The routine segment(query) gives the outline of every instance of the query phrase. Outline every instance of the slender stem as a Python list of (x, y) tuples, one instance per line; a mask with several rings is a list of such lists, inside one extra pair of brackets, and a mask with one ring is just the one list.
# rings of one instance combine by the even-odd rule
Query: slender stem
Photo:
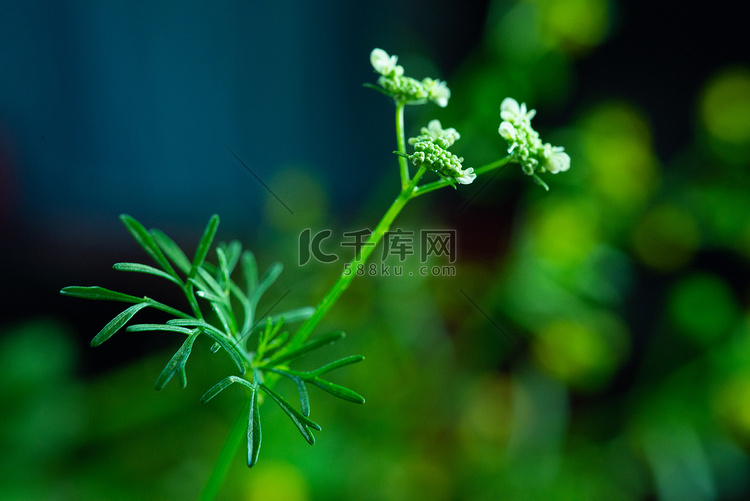
[(450, 185), (448, 182), (443, 179), (438, 180), (419, 187), (414, 191), (414, 197), (425, 194)]
[[(395, 123), (396, 127), (397, 143), (398, 152), (405, 155), (405, 139), (404, 116), (405, 101), (396, 101), (396, 119)], [(408, 163), (405, 156), (399, 155), (398, 159), (400, 171), (402, 191), (407, 189), (410, 181)]]
[(359, 270), (364, 266), (377, 244), (389, 229), (396, 217), (411, 198), (418, 182), (426, 171), (423, 165), (406, 186), (399, 194), (355, 257), (346, 267), (337, 281), (318, 305), (312, 316), (304, 322), (287, 346), (287, 350), (292, 350), (298, 347), (306, 341), (325, 315), (335, 303), (342, 293), (347, 289)]
[(505, 157), (503, 157), (495, 161), (475, 169), (474, 173), (478, 176), (488, 172), (504, 166), (513, 160), (514, 155), (510, 154)]
[(196, 299), (194, 291), (194, 287), (193, 283), (188, 281), (183, 287), (183, 291), (193, 312), (193, 315), (200, 320), (204, 318)]
[[(447, 181), (442, 179), (417, 187), (414, 191), (413, 197), (425, 194), (450, 185)], [(500, 159), (475, 169), (474, 173), (478, 176), (480, 175), (496, 169), (505, 165), (513, 159), (513, 155), (509, 155)]]
[[(294, 350), (306, 341), (325, 315), (349, 286), (352, 280), (357, 273), (365, 264), (377, 244), (389, 229), (391, 224), (409, 200), (421, 194), (450, 185), (442, 180), (418, 188), (417, 184), (427, 170), (422, 165), (413, 177), (403, 188), (356, 256), (345, 268), (341, 276), (318, 305), (312, 316), (304, 322), (287, 346), (287, 350)], [(485, 173), (505, 165), (512, 159), (510, 155), (476, 169), (477, 175)], [(399, 161), (406, 161), (405, 157), (398, 155)], [(399, 105), (397, 105), (397, 114), (398, 116)], [(402, 111), (403, 104), (399, 107)]]
[(207, 501), (216, 499), (228, 471), (230, 464), (234, 458), (245, 434), (243, 433), (247, 427), (247, 421), (248, 417), (246, 408), (245, 407), (236, 420), (221, 450), (218, 458), (202, 492), (200, 498), (201, 501)]

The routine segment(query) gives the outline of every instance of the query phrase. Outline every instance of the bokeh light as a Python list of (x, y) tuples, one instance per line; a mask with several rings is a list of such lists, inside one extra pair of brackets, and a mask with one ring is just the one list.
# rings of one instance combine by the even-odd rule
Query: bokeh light
[(716, 138), (722, 141), (735, 144), (741, 144), (750, 142), (750, 68), (744, 67), (723, 70), (706, 83), (700, 102), (700, 111), (703, 124), (707, 131)]
[(573, 321), (559, 320), (545, 325), (536, 335), (532, 345), (532, 350), (537, 361), (542, 369), (571, 387), (582, 389), (598, 389), (606, 384), (628, 352), (627, 334), (620, 322), (611, 319), (598, 326), (587, 326)]
[(697, 249), (700, 243), (700, 232), (693, 216), (688, 211), (673, 205), (665, 204), (653, 208), (647, 211), (633, 229), (633, 246), (635, 254), (645, 264), (656, 269), (664, 271), (673, 271), (687, 264)]
[(293, 465), (285, 462), (277, 461), (268, 461), (258, 465), (257, 473), (253, 476), (252, 480), (248, 479), (245, 494), (242, 498), (248, 501), (306, 501), (310, 499), (309, 487), (303, 473)]
[(624, 103), (604, 103), (593, 108), (581, 120), (580, 125), (583, 136), (583, 148), (587, 170), (591, 177), (592, 188), (598, 192), (618, 215), (616, 219), (640, 209), (658, 186), (659, 178), (658, 164), (652, 148), (651, 133), (647, 122), (642, 115), (631, 106)]
[(676, 328), (689, 339), (700, 346), (706, 346), (716, 342), (729, 334), (729, 329), (735, 322), (737, 315), (737, 308), (731, 291), (725, 282), (714, 276), (703, 274), (694, 274), (683, 279), (675, 285), (670, 296), (669, 311)]
[[(597, 233), (600, 216), (595, 207), (589, 200), (568, 197), (564, 198), (553, 195), (539, 204), (534, 215), (529, 223), (530, 230), (535, 252), (539, 257), (562, 267), (566, 267), (578, 265), (590, 254), (600, 238)], [(559, 236), (565, 234), (565, 239)]]
[(546, 37), (551, 39), (555, 45), (559, 44), (569, 51), (576, 52), (593, 47), (602, 42), (608, 32), (610, 8), (608, 0), (536, 0), (541, 12), (542, 30)]

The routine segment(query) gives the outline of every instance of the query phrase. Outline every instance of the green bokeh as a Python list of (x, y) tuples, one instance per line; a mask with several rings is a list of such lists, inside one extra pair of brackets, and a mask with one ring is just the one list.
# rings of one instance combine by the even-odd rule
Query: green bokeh
[(733, 294), (726, 283), (714, 276), (707, 274), (693, 274), (679, 281), (672, 289), (669, 306), (669, 314), (677, 330), (699, 346), (708, 346), (729, 335), (729, 329), (736, 322), (738, 311)]

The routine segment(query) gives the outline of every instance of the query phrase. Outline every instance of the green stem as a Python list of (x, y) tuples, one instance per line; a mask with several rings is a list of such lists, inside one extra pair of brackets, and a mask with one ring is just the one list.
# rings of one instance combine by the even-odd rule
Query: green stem
[(474, 173), (478, 176), (488, 172), (504, 166), (510, 162), (514, 159), (514, 155), (510, 154), (507, 156), (485, 165), (475, 169)]
[[(364, 266), (375, 247), (389, 229), (394, 220), (408, 201), (420, 195), (450, 185), (443, 180), (433, 182), (421, 187), (416, 186), (426, 171), (425, 167), (421, 166), (416, 174), (403, 188), (374, 230), (360, 251), (346, 268), (335, 284), (318, 305), (312, 316), (304, 322), (287, 346), (286, 350), (292, 350), (302, 345), (310, 336), (325, 315), (349, 286), (352, 280), (359, 270)], [(503, 166), (512, 160), (512, 154), (478, 168), (475, 172), (480, 175)], [(403, 104), (397, 104), (397, 116), (399, 109), (403, 112)], [(399, 161), (407, 161), (403, 156), (398, 155)], [(401, 137), (403, 129), (400, 130), (399, 137)], [(403, 146), (400, 140), (399, 149)]]
[(194, 286), (191, 282), (187, 282), (183, 287), (183, 292), (193, 312), (193, 316), (199, 320), (203, 320), (204, 318), (201, 311), (196, 299), (194, 291)]
[(399, 166), (400, 170), (402, 191), (406, 190), (410, 182), (407, 158), (405, 156), (405, 139), (404, 114), (405, 102), (401, 101), (396, 101), (396, 116), (395, 123), (396, 127), (397, 143), (398, 153), (403, 154), (398, 156)]
[[(420, 186), (415, 189), (413, 197), (425, 194), (450, 185), (447, 181), (441, 179), (436, 181)], [(503, 166), (510, 162), (513, 158), (512, 154), (478, 168), (473, 172), (478, 176)]]
[(245, 408), (237, 418), (221, 450), (218, 458), (200, 497), (200, 501), (208, 501), (216, 499), (220, 489), (227, 474), (230, 464), (233, 460), (242, 441), (247, 427), (248, 412)]
[(325, 315), (335, 303), (342, 293), (346, 290), (357, 273), (365, 264), (378, 243), (389, 229), (396, 217), (407, 203), (414, 195), (414, 191), (418, 182), (426, 171), (423, 165), (399, 194), (371, 234), (368, 239), (353, 260), (346, 267), (337, 281), (318, 305), (312, 316), (305, 321), (289, 343), (286, 349), (291, 351), (304, 343), (309, 337)]

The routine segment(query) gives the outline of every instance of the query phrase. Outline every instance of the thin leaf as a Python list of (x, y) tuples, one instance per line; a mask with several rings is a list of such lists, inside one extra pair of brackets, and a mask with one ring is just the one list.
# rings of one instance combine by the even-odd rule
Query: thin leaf
[[(210, 292), (201, 289), (196, 291), (196, 295), (210, 302), (220, 303), (220, 304), (224, 303), (224, 299)], [(193, 283), (196, 282), (192, 279)]]
[(343, 386), (319, 378), (315, 378), (308, 381), (308, 382), (339, 398), (352, 402), (361, 404), (365, 403), (365, 398), (352, 390)]
[(241, 254), (241, 266), (246, 288), (246, 295), (251, 298), (257, 284), (257, 264), (254, 255), (251, 251), (247, 250)]
[(359, 362), (364, 360), (364, 356), (360, 355), (355, 355), (351, 356), (345, 357), (325, 365), (315, 370), (310, 372), (312, 374), (316, 377), (336, 369)]
[(182, 388), (185, 388), (187, 384), (187, 380), (186, 373), (185, 364), (183, 364), (178, 367), (178, 372)]
[(300, 408), (301, 412), (304, 416), (309, 417), (311, 411), (310, 406), (309, 396), (305, 382), (300, 379), (296, 379), (295, 382), (297, 386), (298, 392), (300, 399)]
[(250, 402), (247, 432), (248, 448), (247, 457), (248, 467), (254, 466), (258, 459), (262, 439), (260, 415), (260, 408), (258, 400), (258, 392), (257, 387), (251, 387), (252, 392)]
[(193, 333), (194, 329), (190, 329), (182, 327), (172, 325), (164, 324), (134, 324), (127, 327), (126, 330), (129, 332), (158, 331), (165, 331), (176, 332), (184, 334), (189, 335)]
[(245, 360), (244, 356), (233, 343), (227, 341), (219, 331), (215, 329), (212, 330), (204, 329), (204, 333), (210, 337), (226, 351), (233, 360), (241, 374), (245, 374), (246, 370), (245, 365)]
[(124, 263), (117, 263), (112, 267), (116, 270), (121, 271), (145, 273), (155, 275), (166, 279), (182, 287), (183, 283), (180, 279), (161, 270), (150, 266), (138, 263), (122, 262)]
[(120, 218), (123, 223), (131, 234), (139, 244), (164, 271), (176, 278), (178, 278), (176, 273), (168, 261), (150, 233), (134, 218), (126, 214), (121, 214)]
[(238, 263), (242, 253), (242, 246), (240, 242), (236, 240), (232, 240), (228, 245), (223, 245), (222, 247), (225, 253), (227, 261), (227, 265), (230, 277), (234, 271)]
[(59, 292), (63, 295), (93, 300), (108, 300), (132, 303), (142, 303), (146, 301), (146, 299), (114, 291), (98, 286), (69, 286), (64, 288)]
[(256, 305), (253, 299), (254, 292), (257, 284), (257, 265), (253, 253), (249, 251), (244, 251), (241, 257), (241, 265), (243, 277), (245, 284), (245, 298), (241, 300), (243, 308), (243, 317), (242, 338), (250, 332), (253, 325)]
[[(199, 271), (200, 277), (192, 278), (188, 280), (198, 287), (197, 295), (209, 301), (212, 308), (216, 313), (220, 320), (225, 331), (235, 333), (237, 329), (236, 324), (236, 320), (231, 309), (231, 303), (227, 294), (218, 283), (208, 272), (201, 268)], [(205, 284), (196, 279), (201, 278), (205, 280)]]
[(181, 271), (187, 275), (189, 272), (192, 265), (182, 250), (173, 240), (164, 233), (156, 229), (149, 231), (156, 242), (166, 255)]
[(257, 304), (260, 298), (265, 292), (275, 281), (283, 270), (283, 265), (277, 261), (269, 267), (261, 278), (255, 288), (252, 298), (253, 303)]
[(217, 267), (207, 261), (204, 261), (201, 266), (202, 270), (203, 269), (213, 276), (217, 275)]
[(176, 372), (181, 371), (182, 386), (186, 387), (186, 377), (183, 378), (184, 375), (185, 365), (190, 354), (195, 340), (200, 333), (200, 329), (196, 328), (171, 358), (156, 380), (155, 387), (157, 391), (162, 390)]
[(264, 347), (272, 340), (276, 337), (283, 326), (283, 320), (281, 320), (277, 323), (274, 323), (269, 317), (266, 320), (265, 328), (262, 334), (261, 334), (259, 343)]
[(224, 329), (225, 333), (236, 333), (236, 323), (234, 318), (231, 312), (222, 304), (215, 302), (211, 302), (210, 304), (220, 321)]
[(219, 217), (215, 213), (210, 219), (197, 248), (188, 277), (190, 278), (194, 277), (203, 263), (207, 254), (216, 232), (219, 222)]
[(228, 376), (217, 383), (204, 393), (200, 400), (200, 404), (204, 404), (212, 399), (219, 393), (235, 382), (254, 390), (254, 384), (238, 376)]
[(304, 416), (290, 405), (283, 397), (266, 386), (260, 383), (260, 386), (282, 409), (290, 418), (310, 445), (314, 444), (315, 440), (310, 428), (320, 431), (321, 427), (316, 423), (310, 419)]
[(283, 369), (292, 375), (297, 376), (307, 381), (311, 381), (321, 375), (341, 367), (362, 361), (364, 357), (360, 355), (355, 355), (353, 356), (345, 357), (325, 365), (313, 371), (299, 371), (288, 369)]
[(107, 340), (119, 330), (139, 311), (150, 304), (143, 302), (131, 306), (116, 316), (92, 339), (91, 344), (92, 348), (98, 346)]
[(540, 186), (544, 188), (547, 191), (549, 191), (549, 187), (537, 174), (533, 174), (532, 177), (535, 183)]
[(225, 334), (213, 326), (204, 321), (191, 319), (173, 319), (166, 322), (170, 325), (193, 327), (198, 327), (202, 328), (203, 332), (221, 346), (230, 356), (237, 366), (241, 374), (246, 373), (245, 364), (245, 359), (244, 355), (236, 345), (232, 341), (227, 338)]
[[(206, 292), (211, 292), (219, 297), (226, 298), (226, 290), (222, 287), (210, 273), (203, 268), (201, 268), (197, 271), (201, 279), (205, 281), (206, 284), (202, 284), (197, 277), (189, 279), (189, 280), (202, 290)], [(226, 303), (226, 299), (222, 300)]]
[(229, 276), (230, 278), (231, 273), (229, 269), (226, 254), (222, 248), (217, 248), (216, 250), (219, 268), (220, 274), (220, 283), (225, 291), (228, 289), (228, 285), (230, 282)]
[(277, 323), (283, 319), (287, 323), (293, 323), (293, 322), (306, 320), (312, 316), (315, 312), (315, 308), (311, 307), (303, 307), (292, 310), (290, 310), (268, 317), (273, 323)]
[[(240, 339), (244, 339), (250, 326), (247, 322), (248, 318), (248, 312), (250, 312), (252, 317), (252, 306), (249, 299), (234, 281), (230, 281), (229, 286), (230, 293), (234, 295), (240, 303), (242, 309), (243, 321), (241, 335), (237, 337)], [(231, 301), (229, 297), (227, 303), (231, 306)], [(236, 315), (233, 314), (236, 324)]]
[(278, 374), (284, 375), (293, 381), (297, 387), (300, 399), (301, 413), (308, 418), (310, 414), (310, 408), (309, 395), (306, 386), (305, 381), (301, 378), (291, 374), (285, 370), (276, 368), (273, 368), (272, 371)]
[(332, 332), (308, 342), (298, 348), (288, 352), (280, 351), (270, 357), (269, 362), (270, 363), (276, 364), (298, 358), (318, 348), (332, 343), (346, 336), (343, 332)]
[(270, 351), (275, 349), (284, 344), (288, 340), (289, 336), (289, 331), (284, 331), (278, 335), (269, 342), (266, 346), (266, 351)]
[(238, 301), (242, 303), (244, 308), (244, 304), (249, 302), (246, 295), (241, 289), (234, 281), (229, 281), (229, 287), (230, 293), (234, 294)]

